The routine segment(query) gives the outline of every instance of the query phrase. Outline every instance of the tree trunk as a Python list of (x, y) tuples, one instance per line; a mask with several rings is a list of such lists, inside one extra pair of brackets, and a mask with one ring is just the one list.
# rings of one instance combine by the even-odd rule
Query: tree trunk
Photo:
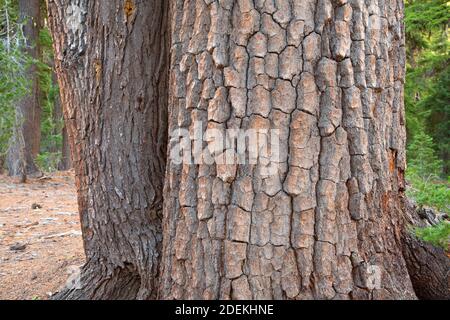
[[(196, 126), (217, 130), (225, 135), (225, 129), (277, 129), (280, 142), (278, 158), (257, 157), (257, 163), (211, 164), (196, 162), (179, 164), (172, 152), (169, 158), (164, 196), (164, 239), (159, 298), (171, 299), (416, 299), (402, 252), (401, 237), (403, 226), (401, 198), (404, 192), (405, 136), (403, 89), (405, 63), (403, 19), (403, 1), (394, 0), (386, 2), (309, 0), (249, 1), (193, 1), (173, 0), (172, 5), (171, 63), (169, 97), (169, 134), (178, 128), (187, 129), (195, 138)], [(177, 150), (179, 130), (169, 144), (170, 150)], [(212, 156), (221, 155), (228, 148), (214, 149)], [(262, 146), (251, 140), (246, 150)], [(270, 165), (276, 167), (275, 173), (265, 170)], [(233, 154), (237, 149), (232, 146), (228, 150)]]
[(54, 40), (56, 65), (69, 140), (72, 148), (81, 223), (87, 262), (82, 270), (80, 280), (75, 287), (65, 289), (56, 298), (75, 299), (130, 299), (155, 297), (155, 277), (158, 272), (158, 258), (160, 254), (162, 237), (161, 224), (162, 192), (165, 166), (167, 119), (167, 48), (168, 40), (165, 31), (167, 9), (166, 0), (141, 1), (128, 0), (124, 1), (48, 0), (49, 22)]
[[(64, 171), (68, 170), (72, 168), (71, 153), (68, 137), (66, 125), (64, 124), (63, 113), (60, 95), (58, 90), (54, 100), (53, 113), (53, 119), (54, 123), (59, 124), (55, 126), (55, 130), (54, 135), (61, 134), (62, 138), (62, 143), (61, 150), (51, 150), (54, 152), (61, 151), (61, 159), (58, 165), (58, 170)], [(57, 77), (55, 72), (53, 72), (52, 77), (53, 84), (57, 86)], [(60, 124), (62, 121), (62, 129)]]
[[(416, 299), (415, 288), (420, 298), (441, 294), (426, 290), (420, 269), (424, 265), (414, 260), (415, 242), (405, 237), (404, 207), (405, 131), (403, 97), (404, 63), (403, 1), (397, 0), (370, 4), (361, 0), (317, 0), (237, 1), (171, 0), (170, 11), (166, 0), (133, 1), (48, 0), (49, 20), (54, 39), (56, 65), (69, 141), (72, 147), (82, 231), (87, 260), (78, 280), (55, 297), (62, 299), (132, 299), (137, 298), (192, 299)], [(166, 17), (171, 16), (171, 36), (170, 85), (165, 77), (168, 70), (168, 46)], [(213, 131), (227, 137), (225, 147), (208, 135)], [(165, 169), (168, 106), (169, 144), (168, 165)], [(434, 254), (430, 248), (423, 249), (420, 260)], [(221, 155), (230, 156), (231, 162), (219, 163)], [(437, 278), (430, 282), (442, 284), (442, 268)], [(234, 143), (236, 132), (245, 138)], [(195, 151), (180, 161), (180, 145), (183, 155)]]
[(62, 129), (62, 151), (61, 149), (62, 154), (58, 169), (64, 171), (71, 169), (73, 166), (72, 162), (70, 146), (68, 138), (67, 128), (65, 124)]
[[(41, 109), (40, 102), (39, 75), (38, 76), (36, 63), (32, 63), (26, 72), (30, 83), (30, 92), (21, 100), (16, 109), (17, 117), (17, 127), (11, 140), (7, 162), (9, 173), (12, 176), (37, 173), (38, 169), (34, 161), (40, 150), (40, 137), (41, 133), (40, 126)], [(23, 28), (24, 42), (24, 50), (30, 57), (36, 60), (40, 58), (39, 36), (41, 19), (40, 4), (40, 0), (19, 0), (19, 5), (20, 19), (24, 24)]]

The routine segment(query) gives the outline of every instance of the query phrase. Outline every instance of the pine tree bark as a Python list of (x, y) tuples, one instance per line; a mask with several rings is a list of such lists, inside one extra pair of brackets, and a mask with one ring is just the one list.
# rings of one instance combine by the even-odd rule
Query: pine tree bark
[(55, 297), (63, 299), (142, 299), (155, 297), (155, 277), (158, 272), (158, 259), (161, 249), (161, 223), (162, 191), (164, 178), (167, 128), (167, 34), (165, 28), (167, 13), (166, 1), (160, 0), (144, 1), (126, 1), (48, 0), (49, 22), (54, 40), (56, 66), (68, 135), (72, 150), (78, 194), (78, 202), (87, 262), (81, 272), (80, 280), (75, 287), (67, 288)]
[[(38, 169), (34, 161), (40, 150), (40, 135), (41, 137), (40, 123), (41, 111), (40, 100), (39, 77), (36, 63), (32, 63), (25, 72), (30, 82), (30, 91), (21, 100), (16, 108), (17, 118), (17, 127), (11, 140), (7, 158), (8, 173), (12, 176), (24, 175), (37, 173)], [(23, 30), (24, 41), (23, 45), (25, 53), (31, 58), (37, 60), (40, 58), (39, 36), (41, 21), (40, 0), (19, 0), (19, 8), (20, 20), (24, 23)]]
[[(416, 299), (408, 270), (412, 273), (415, 289), (419, 288), (408, 250), (403, 244), (406, 219), (404, 213), (405, 128), (403, 98), (404, 63), (403, 1), (397, 0), (370, 3), (359, 0), (302, 0), (252, 1), (172, 0), (169, 14), (168, 2), (163, 0), (133, 1), (48, 0), (49, 21), (54, 39), (57, 72), (68, 135), (72, 147), (82, 229), (87, 261), (77, 283), (56, 295), (60, 299), (306, 299)], [(193, 133), (197, 124), (223, 132), (227, 129), (277, 129), (281, 142), (280, 159), (268, 163), (276, 167), (275, 174), (263, 174), (268, 159), (258, 158), (258, 164), (178, 164), (170, 155), (165, 169), (167, 133), (181, 128)], [(170, 82), (166, 78), (169, 58), (167, 17), (171, 17)], [(170, 139), (169, 150), (180, 141)]]
[[(164, 239), (159, 298), (167, 299), (416, 299), (402, 252), (401, 239), (403, 224), (401, 197), (404, 191), (405, 149), (405, 121), (403, 99), (405, 60), (402, 0), (372, 2), (356, 0), (196, 1), (173, 0), (172, 4), (169, 133), (181, 127), (193, 131), (194, 122), (202, 122), (203, 128), (228, 129), (270, 128), (280, 130), (282, 158), (277, 165), (277, 175), (262, 176), (263, 160), (255, 165), (181, 165), (169, 159), (164, 195)], [(375, 272), (382, 278), (378, 284), (374, 283)]]

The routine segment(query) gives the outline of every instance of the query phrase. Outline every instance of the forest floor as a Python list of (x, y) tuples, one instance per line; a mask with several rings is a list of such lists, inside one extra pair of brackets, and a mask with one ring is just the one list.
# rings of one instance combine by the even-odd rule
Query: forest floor
[(69, 172), (50, 174), (40, 179), (30, 179), (24, 184), (18, 184), (10, 178), (0, 174), (0, 299), (47, 299), (51, 294), (56, 292), (64, 285), (71, 273), (83, 264), (84, 258), (73, 173)]

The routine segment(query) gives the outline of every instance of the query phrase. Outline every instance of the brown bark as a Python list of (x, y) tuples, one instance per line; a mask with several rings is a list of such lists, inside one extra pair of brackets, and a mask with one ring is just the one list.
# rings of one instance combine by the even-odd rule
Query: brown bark
[[(40, 138), (41, 134), (40, 127), (41, 108), (40, 103), (40, 98), (39, 79), (37, 71), (37, 67), (34, 62), (25, 72), (30, 82), (30, 92), (23, 97), (16, 108), (17, 118), (17, 127), (11, 140), (7, 162), (9, 174), (13, 176), (31, 174), (38, 172), (38, 168), (33, 161), (40, 151)], [(19, 0), (19, 4), (20, 20), (24, 22), (23, 31), (24, 38), (23, 50), (32, 58), (38, 60), (40, 57), (39, 35), (41, 23), (40, 0)]]
[(58, 169), (63, 171), (71, 169), (73, 167), (72, 162), (70, 146), (69, 140), (68, 138), (67, 127), (64, 125), (62, 129), (62, 147), (61, 154), (62, 152), (61, 160), (59, 164)]
[(162, 240), (161, 225), (162, 189), (165, 166), (166, 140), (166, 112), (167, 36), (164, 32), (167, 14), (166, 1), (161, 0), (143, 1), (124, 1), (48, 0), (49, 22), (54, 39), (56, 65), (65, 119), (72, 150), (78, 194), (78, 200), (87, 264), (82, 268), (80, 286), (65, 289), (56, 297), (66, 299), (118, 299), (151, 298), (155, 296), (155, 277), (158, 271), (158, 260)]
[[(49, 20), (54, 38), (57, 70), (65, 119), (73, 154), (80, 213), (87, 263), (82, 269), (79, 281), (56, 296), (62, 299), (132, 299), (136, 298), (199, 299), (416, 299), (408, 270), (412, 272), (415, 290), (423, 285), (415, 280), (408, 249), (402, 245), (405, 226), (403, 212), (405, 153), (405, 131), (403, 97), (404, 63), (403, 1), (399, 0), (369, 5), (362, 1), (297, 0), (251, 1), (172, 0), (169, 16), (167, 0), (127, 1), (48, 0)], [(279, 129), (281, 158), (271, 163), (277, 169), (275, 174), (262, 174), (267, 159), (258, 158), (258, 164), (177, 164), (170, 156), (166, 167), (166, 105), (170, 132), (181, 127), (194, 133), (196, 122), (223, 132), (227, 129)], [(165, 33), (167, 16), (171, 17), (171, 42), (170, 85), (165, 77), (168, 67), (168, 38)], [(165, 218), (161, 226), (161, 207)], [(178, 142), (170, 140), (170, 148)]]
[[(68, 138), (67, 129), (64, 123), (64, 119), (60, 95), (59, 90), (55, 97), (53, 107), (53, 119), (54, 123), (59, 124), (55, 128), (55, 135), (61, 134), (62, 138), (62, 143), (61, 150), (51, 150), (54, 152), (61, 151), (61, 159), (58, 165), (58, 170), (64, 171), (72, 168), (71, 153), (70, 146)], [(55, 72), (53, 72), (52, 77), (54, 85), (57, 85), (57, 77)], [(63, 121), (62, 128), (60, 124)]]
[[(414, 289), (418, 298), (426, 300), (450, 300), (450, 259), (447, 252), (441, 248), (423, 242), (415, 237), (410, 229), (406, 229), (404, 237), (403, 248), (403, 252)], [(418, 208), (411, 202), (407, 202), (405, 212), (409, 227), (424, 227), (437, 224), (442, 219), (434, 214), (431, 210)]]
[[(171, 299), (416, 299), (401, 250), (401, 236), (403, 225), (401, 202), (404, 187), (405, 151), (405, 131), (403, 97), (404, 62), (403, 2), (394, 0), (370, 5), (363, 1), (296, 0), (270, 1), (192, 1), (174, 0), (172, 6), (172, 24), (169, 132), (179, 127), (193, 131), (195, 121), (200, 121), (204, 128), (228, 129), (271, 128), (280, 130), (282, 156), (275, 175), (263, 176), (260, 171), (264, 166), (262, 159), (255, 165), (179, 165), (169, 159), (165, 187), (163, 257), (159, 298)], [(378, 285), (373, 284), (375, 271), (382, 278)]]

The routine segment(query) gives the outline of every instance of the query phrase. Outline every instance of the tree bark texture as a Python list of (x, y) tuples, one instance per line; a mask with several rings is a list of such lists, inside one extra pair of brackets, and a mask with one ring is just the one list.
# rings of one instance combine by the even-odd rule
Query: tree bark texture
[[(48, 0), (49, 20), (54, 38), (57, 71), (68, 136), (72, 148), (87, 264), (82, 268), (80, 282), (55, 296), (61, 299), (132, 299), (137, 298), (196, 299), (407, 299), (421, 298), (444, 297), (445, 291), (427, 289), (427, 282), (443, 286), (445, 266), (441, 253), (409, 237), (404, 231), (409, 220), (404, 215), (405, 134), (403, 92), (405, 58), (402, 1), (322, 0), (220, 0), (172, 0), (169, 8), (168, 1), (127, 1)], [(258, 164), (177, 164), (166, 151), (167, 133), (182, 127), (192, 132), (199, 121), (205, 129), (278, 129), (281, 142), (281, 158), (275, 163), (276, 175), (262, 174), (268, 159), (258, 159)], [(433, 256), (443, 263), (430, 273), (423, 261)], [(171, 17), (170, 32), (170, 82), (167, 78), (169, 49), (167, 17)], [(165, 169), (166, 152), (170, 158)], [(169, 147), (178, 142), (171, 139)]]
[[(30, 82), (29, 92), (21, 99), (16, 108), (17, 118), (17, 128), (11, 140), (7, 158), (7, 162), (9, 174), (13, 176), (36, 173), (39, 170), (33, 161), (40, 151), (40, 138), (41, 134), (40, 125), (41, 109), (40, 100), (39, 77), (36, 63), (32, 63), (25, 72)], [(25, 53), (31, 58), (37, 60), (40, 58), (39, 34), (41, 25), (40, 0), (19, 0), (19, 8), (20, 20), (24, 23), (23, 30), (23, 34), (24, 38), (23, 45)]]
[(81, 280), (76, 287), (64, 290), (56, 297), (66, 299), (142, 299), (155, 297), (155, 284), (162, 239), (161, 226), (162, 192), (164, 179), (167, 129), (166, 125), (167, 101), (168, 37), (165, 28), (167, 13), (167, 3), (161, 0), (143, 1), (128, 0), (124, 1), (48, 0), (49, 22), (53, 36), (57, 70), (66, 125), (71, 146), (76, 178), (80, 216), (87, 262), (81, 273)]
[[(163, 229), (164, 237), (159, 298), (167, 299), (416, 299), (402, 252), (401, 239), (403, 224), (401, 201), (404, 189), (405, 149), (405, 121), (403, 101), (405, 62), (403, 19), (403, 1), (321, 0), (232, 1), (174, 0), (171, 6), (171, 56), (169, 102), (169, 132), (180, 127), (193, 130), (194, 122), (200, 121), (204, 128), (228, 129), (271, 128), (280, 130), (282, 158), (277, 165), (277, 174), (270, 176), (261, 175), (262, 161), (255, 165), (176, 164), (169, 159), (166, 176)], [(371, 270), (379, 270), (381, 277), (380, 286), (372, 286)]]

